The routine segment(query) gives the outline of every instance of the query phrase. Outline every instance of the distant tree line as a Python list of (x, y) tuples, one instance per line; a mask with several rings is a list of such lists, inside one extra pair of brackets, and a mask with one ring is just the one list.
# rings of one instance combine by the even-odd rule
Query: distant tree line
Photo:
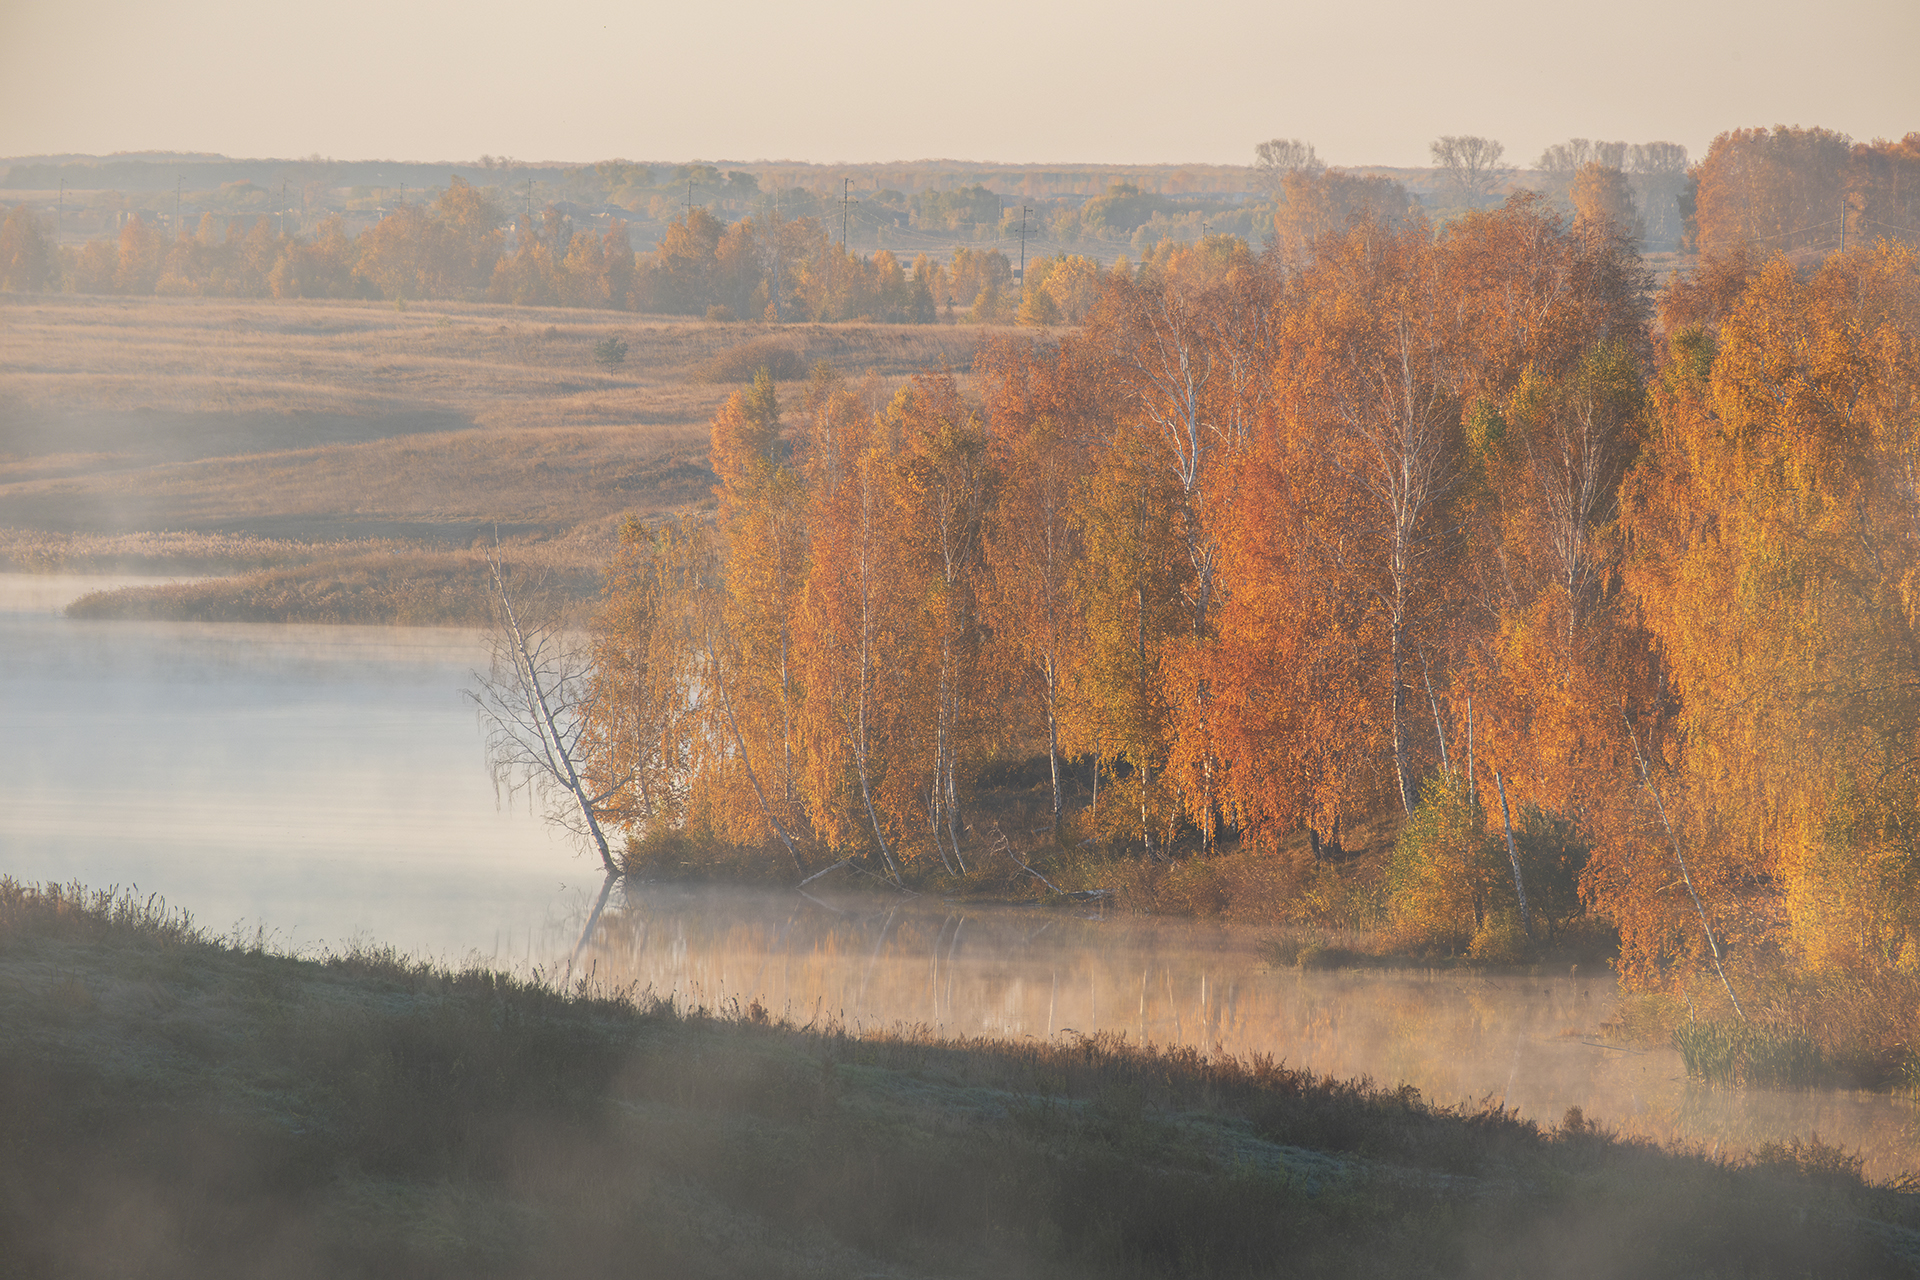
[[(1005, 251), (962, 249), (950, 263), (851, 252), (835, 240), (837, 216), (871, 235), (892, 226), (981, 238), (1016, 235), (1019, 220), (1059, 242), (1123, 243), (1143, 261), (1165, 243), (1224, 233), (1254, 243), (1270, 236), (1285, 257), (1298, 258), (1317, 237), (1363, 217), (1392, 227), (1423, 206), (1400, 181), (1327, 167), (1302, 139), (1275, 139), (1256, 148), (1255, 176), (1268, 202), (1242, 206), (1153, 192), (1122, 181), (1083, 203), (1027, 208), (977, 184), (944, 191), (868, 191), (848, 203), (798, 187), (764, 192), (754, 175), (695, 164), (664, 170), (614, 160), (572, 172), (567, 190), (584, 198), (646, 200), (653, 216), (679, 209), (654, 252), (635, 254), (620, 224), (584, 231), (556, 204), (509, 221), (501, 202), (506, 188), (477, 188), (456, 176), (432, 203), (402, 204), (356, 238), (332, 215), (308, 235), (284, 235), (276, 221), (202, 218), (197, 232), (169, 237), (135, 214), (116, 237), (61, 251), (24, 205), (10, 212), (0, 233), (0, 288), (98, 293), (274, 297), (462, 298), (758, 319), (930, 321), (937, 318), (1075, 323), (1085, 315), (1088, 264), (1066, 257), (1034, 264), (1016, 289)], [(1605, 216), (1640, 240), (1719, 254), (1741, 244), (1790, 251), (1839, 248), (1843, 239), (1920, 235), (1920, 134), (1859, 145), (1828, 129), (1779, 127), (1722, 133), (1695, 166), (1678, 144), (1570, 140), (1547, 148), (1535, 162), (1542, 193), (1568, 216)], [(1514, 176), (1499, 142), (1471, 136), (1446, 136), (1432, 144), (1439, 185), (1423, 213), (1441, 219), (1495, 202)], [(753, 212), (730, 224), (696, 201)], [(666, 181), (690, 194), (661, 204)]]
[(600, 233), (581, 230), (555, 206), (509, 230), (497, 203), (484, 191), (456, 178), (431, 204), (403, 204), (357, 237), (349, 237), (338, 214), (325, 219), (312, 236), (283, 234), (271, 217), (228, 222), (223, 236), (212, 215), (204, 215), (197, 233), (170, 240), (135, 215), (118, 236), (59, 251), (25, 205), (12, 209), (0, 231), (0, 285), (21, 290), (63, 289), (87, 294), (307, 298), (460, 299), (776, 321), (986, 322), (1077, 323), (1091, 304), (1098, 264), (1070, 254), (1036, 259), (1018, 286), (1005, 253), (963, 247), (945, 264), (922, 255), (905, 265), (886, 249), (865, 257), (835, 242), (818, 217), (785, 217), (777, 207), (728, 225), (697, 205), (673, 222), (655, 252), (635, 254), (618, 222)]

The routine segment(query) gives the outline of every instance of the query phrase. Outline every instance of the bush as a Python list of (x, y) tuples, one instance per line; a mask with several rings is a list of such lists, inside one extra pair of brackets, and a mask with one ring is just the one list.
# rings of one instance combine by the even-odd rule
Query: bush
[(1387, 878), (1391, 920), (1402, 945), (1458, 952), (1478, 934), (1498, 890), (1499, 868), (1486, 859), (1485, 818), (1477, 800), (1469, 798), (1464, 778), (1457, 775), (1430, 777), (1422, 787), (1422, 798), (1396, 842)]
[[(1402, 945), (1456, 951), (1464, 949), (1476, 959), (1509, 963), (1522, 960), (1528, 943), (1549, 940), (1584, 913), (1577, 885), (1591, 851), (1573, 822), (1528, 805), (1514, 826), (1514, 850), (1510, 857), (1504, 827), (1491, 828), (1478, 796), (1468, 797), (1465, 778), (1457, 774), (1432, 777), (1422, 787), (1422, 799), (1396, 843), (1388, 879), (1391, 915)], [(1512, 871), (1517, 858), (1526, 892), (1532, 939), (1521, 928)], [(1511, 928), (1499, 921), (1503, 912), (1513, 917)]]
[(771, 337), (760, 337), (741, 343), (714, 356), (698, 367), (694, 375), (695, 381), (717, 384), (750, 382), (763, 367), (777, 382), (804, 378), (809, 370), (803, 353), (787, 342)]
[(595, 362), (604, 368), (613, 369), (624, 363), (628, 353), (628, 344), (616, 334), (595, 344), (593, 355)]
[(1522, 927), (1517, 908), (1502, 908), (1485, 915), (1469, 946), (1468, 954), (1471, 959), (1492, 964), (1515, 964), (1525, 959), (1529, 949), (1529, 940)]

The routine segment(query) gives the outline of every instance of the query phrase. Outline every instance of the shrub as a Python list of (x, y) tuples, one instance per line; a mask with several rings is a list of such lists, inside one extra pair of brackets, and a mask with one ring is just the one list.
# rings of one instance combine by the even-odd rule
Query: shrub
[[(1467, 951), (1477, 959), (1510, 963), (1523, 958), (1527, 943), (1550, 939), (1583, 913), (1577, 883), (1591, 851), (1573, 822), (1528, 805), (1514, 826), (1514, 850), (1510, 857), (1504, 827), (1490, 828), (1478, 796), (1468, 796), (1465, 778), (1457, 774), (1432, 777), (1423, 785), (1421, 801), (1395, 845), (1388, 881), (1391, 916), (1404, 946)], [(1531, 938), (1521, 929), (1512, 866), (1517, 857), (1526, 891)], [(1497, 919), (1503, 912), (1513, 915), (1511, 930)]]
[(792, 380), (807, 376), (808, 366), (803, 354), (787, 342), (773, 337), (761, 337), (746, 341), (719, 353), (698, 367), (693, 377), (696, 381), (715, 384), (750, 382), (763, 367), (777, 381)]
[(610, 336), (595, 344), (593, 351), (593, 357), (596, 363), (605, 368), (612, 369), (624, 363), (628, 353), (628, 345), (619, 335)]
[(1486, 914), (1469, 945), (1468, 954), (1472, 959), (1493, 964), (1513, 964), (1525, 959), (1530, 943), (1522, 927), (1517, 909), (1504, 907)]
[(1429, 777), (1422, 789), (1422, 798), (1395, 844), (1388, 875), (1388, 891), (1392, 923), (1404, 945), (1456, 951), (1468, 945), (1481, 929), (1497, 887), (1497, 868), (1486, 864), (1484, 814), (1459, 775)]

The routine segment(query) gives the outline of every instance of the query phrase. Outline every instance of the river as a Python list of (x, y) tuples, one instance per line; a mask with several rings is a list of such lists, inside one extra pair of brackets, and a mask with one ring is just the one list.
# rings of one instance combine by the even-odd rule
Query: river
[(1233, 1054), (1262, 1053), (1317, 1072), (1412, 1084), (1440, 1103), (1498, 1102), (1547, 1125), (1573, 1106), (1623, 1132), (1729, 1152), (1812, 1133), (1860, 1152), (1878, 1177), (1920, 1167), (1920, 1123), (1913, 1103), (1876, 1094), (1712, 1091), (1688, 1086), (1672, 1050), (1628, 1051), (1597, 1034), (1618, 996), (1607, 973), (1495, 977), (1453, 972), (1307, 972), (1267, 961), (1262, 931), (1186, 921), (876, 896), (821, 881), (813, 894), (603, 882), (597, 863), (530, 813), (495, 802), (473, 707), (460, 694), (486, 656), (481, 637), (461, 630), (74, 621), (58, 612), (68, 599), (119, 580), (0, 574), (0, 874), (157, 892), (219, 933), (264, 934), (276, 947), (310, 954), (366, 942), (453, 964), (474, 962), (671, 994), (679, 1005), (729, 1009), (758, 1001), (778, 1016), (863, 1030), (920, 1027), (943, 1035), (1041, 1038), (1103, 1032)]

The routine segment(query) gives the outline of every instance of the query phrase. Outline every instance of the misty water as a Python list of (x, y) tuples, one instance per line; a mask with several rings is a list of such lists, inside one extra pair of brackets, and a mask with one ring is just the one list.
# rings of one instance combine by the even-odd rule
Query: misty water
[(476, 962), (670, 994), (681, 1007), (764, 1007), (797, 1022), (1020, 1039), (1108, 1033), (1213, 1052), (1269, 1055), (1299, 1068), (1413, 1086), (1440, 1103), (1500, 1102), (1547, 1125), (1573, 1106), (1619, 1131), (1725, 1151), (1812, 1133), (1862, 1153), (1876, 1176), (1920, 1168), (1920, 1116), (1910, 1101), (1855, 1093), (1723, 1092), (1687, 1086), (1677, 1053), (1611, 1046), (1598, 1034), (1618, 995), (1606, 972), (1483, 977), (1456, 972), (1306, 972), (1268, 959), (1265, 930), (1143, 917), (967, 904), (854, 892), (830, 877), (801, 893), (604, 882), (596, 863), (525, 810), (500, 806), (485, 772), (475, 710), (459, 693), (486, 658), (482, 636), (460, 630), (78, 621), (60, 615), (67, 600), (118, 579), (0, 575), (0, 874), (155, 892), (217, 932), (263, 933), (277, 947), (309, 953), (365, 942), (451, 963)]

